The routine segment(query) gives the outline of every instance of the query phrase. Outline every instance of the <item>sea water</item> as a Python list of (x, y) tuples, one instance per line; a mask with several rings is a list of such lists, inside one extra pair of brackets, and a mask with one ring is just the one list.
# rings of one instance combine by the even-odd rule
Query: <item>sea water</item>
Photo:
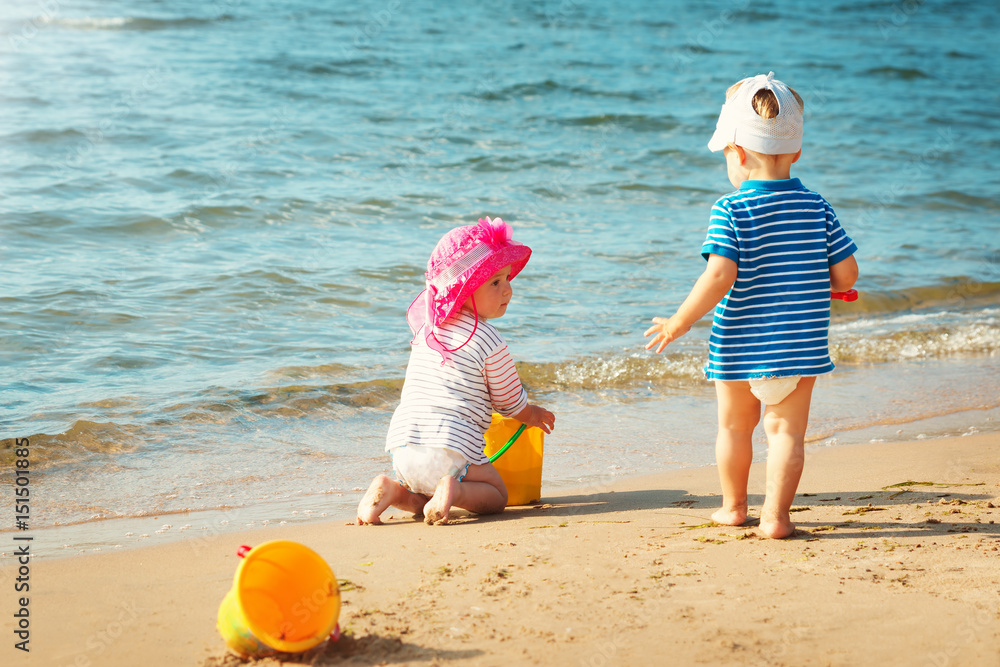
[(861, 301), (834, 304), (831, 343), (838, 370), (817, 384), (809, 437), (811, 446), (996, 430), (1000, 396), (1000, 205), (994, 155), (1000, 144), (997, 13), (989, 2), (648, 2), (637, 0), (452, 3), (399, 0), (348, 3), (244, 0), (158, 2), (13, 0), (0, 7), (0, 333), (4, 484), (13, 482), (13, 438), (30, 440), (36, 553), (74, 553), (243, 527), (349, 516), (372, 475), (388, 470), (383, 437), (402, 384), (410, 337), (403, 312), (422, 287), (426, 258), (442, 233), (487, 215), (502, 217), (534, 252), (499, 328), (507, 339), (532, 399), (557, 413), (557, 430), (547, 438), (543, 490), (600, 485), (619, 477), (713, 463), (715, 392), (703, 379), (708, 319), (658, 357), (642, 349), (649, 318), (674, 312), (705, 264), (699, 253), (713, 200), (731, 190), (721, 157), (705, 148), (729, 84), (771, 69), (806, 100), (804, 150), (792, 173), (829, 200), (859, 247)]

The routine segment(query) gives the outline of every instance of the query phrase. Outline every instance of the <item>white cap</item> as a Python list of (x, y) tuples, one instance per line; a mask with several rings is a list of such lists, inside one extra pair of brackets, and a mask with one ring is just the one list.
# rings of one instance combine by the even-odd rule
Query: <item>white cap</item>
[[(801, 149), (803, 130), (802, 108), (789, 87), (781, 81), (774, 79), (774, 73), (770, 72), (766, 75), (759, 75), (744, 79), (737, 84), (738, 88), (722, 107), (716, 129), (708, 145), (709, 151), (716, 152), (722, 150), (731, 143), (756, 152), (769, 155), (796, 153)], [(758, 115), (752, 104), (753, 97), (760, 89), (768, 89), (775, 95), (779, 108), (778, 115), (770, 120)]]

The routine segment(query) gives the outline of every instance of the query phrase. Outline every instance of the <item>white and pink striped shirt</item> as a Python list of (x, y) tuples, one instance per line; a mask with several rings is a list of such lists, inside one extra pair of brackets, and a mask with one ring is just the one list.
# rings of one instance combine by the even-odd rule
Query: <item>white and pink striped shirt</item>
[(497, 330), (485, 320), (480, 320), (477, 327), (472, 314), (464, 310), (440, 326), (436, 334), (441, 343), (449, 349), (459, 347), (475, 331), (468, 343), (451, 353), (451, 359), (443, 365), (440, 353), (425, 346), (423, 335), (416, 336), (413, 342), (400, 402), (393, 415), (386, 438), (386, 450), (405, 445), (417, 445), (443, 447), (459, 452), (472, 464), (483, 464), (489, 461), (484, 452), (484, 435), (489, 426), (494, 411), (506, 416), (517, 414), (527, 405), (528, 399), (506, 344)]

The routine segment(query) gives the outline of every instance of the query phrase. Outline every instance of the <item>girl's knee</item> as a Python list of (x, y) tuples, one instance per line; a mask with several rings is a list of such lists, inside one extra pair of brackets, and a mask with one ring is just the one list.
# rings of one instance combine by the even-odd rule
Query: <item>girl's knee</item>
[(480, 513), (497, 513), (502, 511), (506, 506), (508, 499), (508, 492), (505, 484), (500, 474), (492, 464), (489, 463), (480, 465), (471, 465), (461, 483), (478, 483), (488, 485), (494, 489), (497, 494), (491, 503), (491, 507), (495, 507), (494, 511)]
[(494, 504), (492, 503), (484, 506), (482, 510), (476, 512), (477, 514), (490, 515), (502, 513), (505, 509), (506, 505), (506, 496), (502, 500), (498, 501)]
[(505, 485), (499, 475), (497, 473), (497, 479), (485, 482), (494, 488), (496, 492), (495, 506), (492, 507), (492, 511), (482, 512), (492, 514), (502, 512), (506, 506), (508, 501), (508, 492)]

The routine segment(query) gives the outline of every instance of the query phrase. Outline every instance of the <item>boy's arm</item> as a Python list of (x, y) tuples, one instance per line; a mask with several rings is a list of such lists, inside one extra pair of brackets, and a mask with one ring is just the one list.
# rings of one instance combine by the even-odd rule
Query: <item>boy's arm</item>
[(645, 332), (644, 337), (656, 334), (646, 346), (646, 350), (656, 347), (655, 353), (660, 353), (669, 343), (685, 334), (693, 324), (714, 308), (730, 290), (736, 279), (738, 270), (736, 262), (720, 255), (710, 254), (706, 268), (677, 312), (670, 318), (653, 318), (654, 325)]
[(831, 292), (844, 292), (851, 289), (855, 283), (858, 277), (859, 270), (856, 258), (852, 255), (847, 258), (830, 267)]

